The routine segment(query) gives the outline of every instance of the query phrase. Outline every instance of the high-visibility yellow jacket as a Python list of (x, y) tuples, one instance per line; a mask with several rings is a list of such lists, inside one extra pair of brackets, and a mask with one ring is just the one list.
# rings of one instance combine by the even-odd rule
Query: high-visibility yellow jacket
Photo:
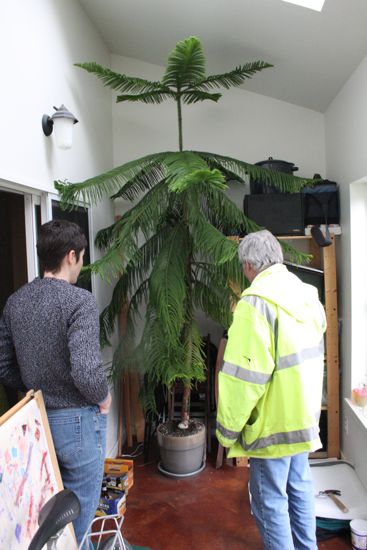
[(288, 456), (307, 451), (311, 452), (321, 447), (318, 424), (320, 415), (324, 362), (324, 344), (323, 335), (326, 329), (326, 322), (324, 309), (318, 298), (317, 289), (303, 282), (283, 265), (275, 264), (257, 275), (249, 288), (243, 292), (235, 310), (233, 322), (229, 330), (223, 365), (219, 375), (219, 397), (217, 417), (217, 438), (222, 445), (230, 448), (228, 457), (249, 456), (264, 458), (273, 458)]

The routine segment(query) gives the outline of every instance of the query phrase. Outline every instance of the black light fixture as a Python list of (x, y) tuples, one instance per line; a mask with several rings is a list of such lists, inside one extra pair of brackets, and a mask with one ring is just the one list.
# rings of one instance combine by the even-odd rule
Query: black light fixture
[(57, 147), (61, 149), (67, 149), (71, 148), (73, 139), (73, 125), (77, 123), (78, 121), (74, 115), (62, 104), (59, 108), (53, 107), (55, 109), (55, 113), (51, 117), (45, 113), (42, 118), (42, 125), (43, 131), (46, 136), (50, 136), (54, 129), (55, 131), (55, 139)]

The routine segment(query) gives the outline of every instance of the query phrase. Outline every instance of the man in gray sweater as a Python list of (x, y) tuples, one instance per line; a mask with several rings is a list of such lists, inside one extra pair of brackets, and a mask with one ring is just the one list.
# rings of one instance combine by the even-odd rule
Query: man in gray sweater
[(90, 292), (74, 286), (83, 264), (83, 257), (87, 242), (79, 226), (66, 220), (54, 220), (41, 226), (37, 249), (44, 278), (38, 278), (25, 285), (9, 297), (0, 320), (0, 383), (22, 390), (42, 390), (64, 487), (75, 491), (81, 503), (81, 515), (73, 524), (79, 544), (95, 512), (100, 494), (106, 445), (106, 421), (111, 402), (106, 376), (102, 365), (99, 342), (99, 313), (95, 299)]

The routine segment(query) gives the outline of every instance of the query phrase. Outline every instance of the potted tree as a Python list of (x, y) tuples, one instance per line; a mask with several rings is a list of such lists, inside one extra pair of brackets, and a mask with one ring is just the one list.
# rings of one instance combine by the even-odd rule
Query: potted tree
[[(172, 419), (158, 429), (160, 442), (168, 441), (164, 459), (170, 459), (165, 471), (189, 475), (202, 466), (206, 431), (198, 423), (189, 420), (190, 388), (205, 377), (205, 364), (203, 356), (203, 342), (194, 313), (199, 309), (225, 328), (231, 323), (230, 301), (234, 299), (233, 284), (243, 288), (246, 284), (237, 261), (237, 243), (226, 236), (238, 234), (239, 228), (247, 232), (258, 228), (225, 194), (228, 179), (243, 181), (246, 176), (254, 177), (285, 191), (297, 191), (310, 181), (270, 170), (219, 154), (187, 150), (183, 148), (182, 106), (208, 100), (217, 102), (222, 95), (215, 90), (241, 85), (247, 78), (272, 65), (261, 61), (241, 65), (224, 74), (206, 76), (205, 59), (201, 42), (194, 36), (177, 43), (170, 55), (162, 81), (156, 82), (117, 73), (93, 62), (76, 65), (97, 76), (104, 84), (117, 92), (117, 102), (138, 102), (158, 104), (170, 98), (177, 104), (178, 150), (154, 153), (130, 162), (81, 183), (54, 182), (61, 195), (63, 204), (70, 207), (82, 198), (94, 204), (106, 195), (114, 199), (120, 197), (132, 203), (131, 207), (118, 221), (98, 233), (95, 244), (105, 252), (102, 258), (88, 266), (89, 271), (104, 277), (117, 277), (111, 301), (101, 314), (101, 342), (106, 345), (122, 306), (127, 307), (127, 329), (114, 354), (112, 375), (119, 378), (124, 369), (139, 367), (145, 373), (147, 382), (143, 396), (144, 410), (155, 410), (154, 391), (158, 383), (169, 389), (178, 380), (184, 383), (181, 418), (177, 424)], [(193, 447), (202, 446), (197, 453), (197, 465), (186, 461), (181, 471), (171, 453), (175, 440), (182, 451), (194, 435)], [(146, 306), (143, 332), (138, 342), (135, 337), (136, 322), (144, 302)]]

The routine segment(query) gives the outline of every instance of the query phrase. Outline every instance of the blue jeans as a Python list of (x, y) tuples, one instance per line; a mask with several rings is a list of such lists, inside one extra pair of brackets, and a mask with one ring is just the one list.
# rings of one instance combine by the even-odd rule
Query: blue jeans
[(97, 405), (88, 407), (64, 409), (48, 409), (47, 413), (54, 444), (64, 487), (75, 492), (79, 499), (81, 506), (80, 517), (73, 522), (76, 537), (79, 545), (95, 513), (100, 496), (103, 473), (103, 468), (106, 449), (106, 431), (107, 415), (101, 414)]
[(316, 525), (314, 505), (314, 493), (311, 474), (308, 459), (308, 453), (302, 453), (297, 455), (275, 459), (264, 459), (250, 458), (250, 477), (251, 507), (266, 550), (317, 550), (316, 535)]

